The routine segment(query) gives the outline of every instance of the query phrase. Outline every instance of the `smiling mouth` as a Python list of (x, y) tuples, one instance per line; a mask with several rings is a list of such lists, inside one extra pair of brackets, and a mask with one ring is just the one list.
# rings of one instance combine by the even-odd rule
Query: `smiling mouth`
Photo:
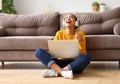
[(70, 21), (65, 22), (69, 24), (72, 22)]

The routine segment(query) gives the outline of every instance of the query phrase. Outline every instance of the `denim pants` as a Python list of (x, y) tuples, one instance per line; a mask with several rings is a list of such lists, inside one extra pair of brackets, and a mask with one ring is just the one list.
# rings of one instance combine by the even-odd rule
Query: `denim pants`
[(91, 60), (91, 58), (89, 54), (88, 53), (81, 55), (76, 58), (76, 60), (60, 60), (56, 58), (55, 60), (55, 58), (51, 58), (50, 54), (44, 50), (39, 48), (38, 48), (35, 53), (36, 57), (44, 64), (49, 67), (51, 67), (49, 66), (53, 63), (56, 63), (58, 65), (62, 68), (66, 66), (68, 66), (69, 70), (72, 70), (74, 74), (78, 74), (83, 72), (83, 71), (87, 66), (90, 62)]

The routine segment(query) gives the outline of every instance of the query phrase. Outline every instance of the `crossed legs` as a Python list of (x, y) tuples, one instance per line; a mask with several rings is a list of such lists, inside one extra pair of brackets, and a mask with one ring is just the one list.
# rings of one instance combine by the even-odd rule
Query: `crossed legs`
[(75, 60), (60, 60), (51, 58), (50, 54), (45, 51), (45, 50), (38, 48), (35, 53), (37, 58), (44, 64), (55, 71), (58, 72), (59, 75), (63, 76), (62, 72), (66, 71), (70, 71), (71, 70), (74, 74), (78, 74), (82, 72), (87, 66), (90, 62), (91, 58), (90, 58), (89, 54), (84, 54), (80, 56), (77, 56), (79, 57)]

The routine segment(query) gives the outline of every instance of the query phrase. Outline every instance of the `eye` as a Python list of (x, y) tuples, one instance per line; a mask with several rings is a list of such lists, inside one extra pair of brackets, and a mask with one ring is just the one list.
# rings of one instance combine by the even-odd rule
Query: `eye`
[(71, 16), (70, 19), (75, 19), (74, 16)]
[(64, 17), (64, 20), (68, 19), (66, 18), (68, 17)]

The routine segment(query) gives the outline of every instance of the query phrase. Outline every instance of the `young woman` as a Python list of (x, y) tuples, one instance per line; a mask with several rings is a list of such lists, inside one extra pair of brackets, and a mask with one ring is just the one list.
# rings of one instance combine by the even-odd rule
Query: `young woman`
[(42, 71), (43, 78), (44, 77), (52, 77), (63, 76), (61, 77), (72, 79), (74, 77), (73, 74), (79, 74), (83, 72), (83, 71), (87, 66), (90, 62), (91, 58), (89, 54), (86, 51), (86, 40), (84, 32), (80, 30), (76, 30), (76, 25), (77, 17), (73, 14), (69, 14), (65, 16), (63, 20), (63, 25), (65, 28), (65, 30), (61, 30), (56, 33), (54, 40), (79, 40), (79, 46), (81, 55), (76, 58), (66, 58), (68, 59), (64, 58), (61, 59), (57, 58), (55, 59), (51, 58), (50, 54), (48, 53), (44, 50), (39, 48), (40, 49), (37, 49), (35, 53), (37, 58), (44, 64), (50, 68), (51, 68), (50, 70), (46, 70)]

